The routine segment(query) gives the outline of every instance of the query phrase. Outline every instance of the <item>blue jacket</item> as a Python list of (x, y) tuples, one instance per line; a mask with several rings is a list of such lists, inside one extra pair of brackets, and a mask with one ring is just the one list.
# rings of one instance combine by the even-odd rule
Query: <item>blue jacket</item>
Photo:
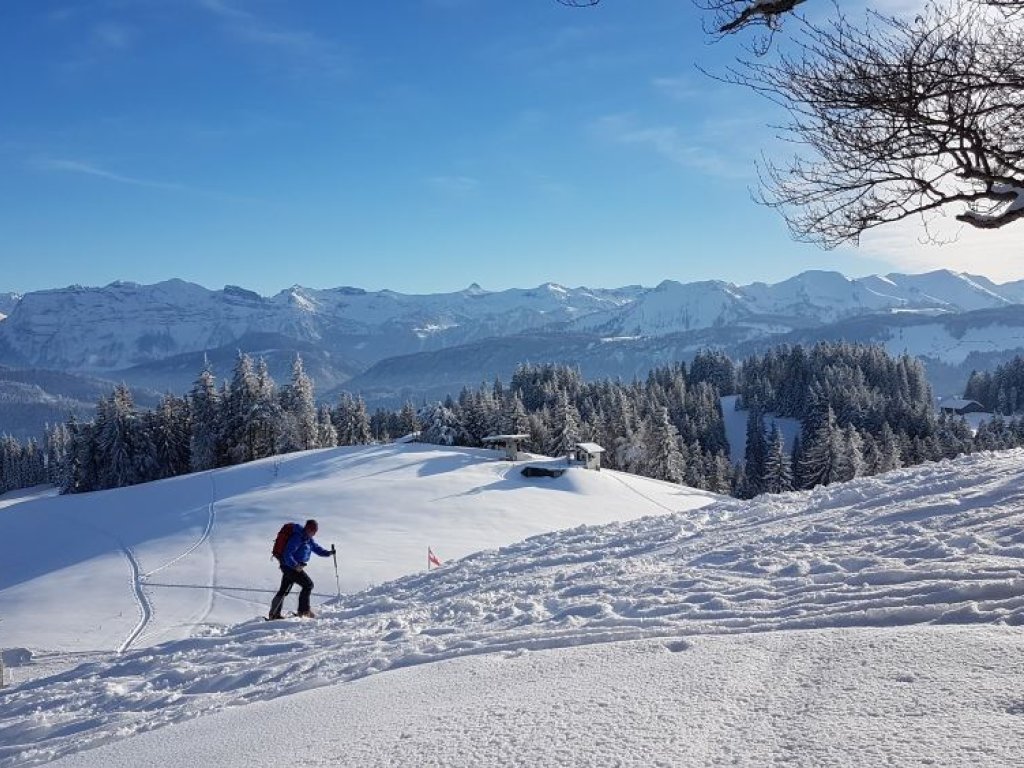
[(292, 533), (285, 546), (281, 560), (282, 565), (290, 568), (294, 568), (300, 565), (305, 566), (313, 552), (322, 557), (331, 557), (331, 552), (318, 545), (312, 537), (307, 536), (303, 525), (299, 523), (293, 523)]

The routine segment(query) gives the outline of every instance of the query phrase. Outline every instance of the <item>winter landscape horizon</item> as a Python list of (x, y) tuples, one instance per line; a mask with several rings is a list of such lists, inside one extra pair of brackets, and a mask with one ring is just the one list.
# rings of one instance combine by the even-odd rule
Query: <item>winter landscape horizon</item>
[[(642, 380), (587, 379), (571, 364), (520, 362), (510, 377), (449, 393), (442, 401), (369, 412), (362, 398), (344, 391), (336, 405), (322, 402), (295, 351), (289, 383), (278, 386), (268, 370), (266, 337), (250, 354), (236, 348), (231, 377), (218, 384), (208, 357), (187, 392), (141, 407), (123, 383), (100, 397), (93, 417), (48, 430), (45, 446), (0, 443), (0, 520), (12, 541), (48, 531), (44, 549), (16, 550), (0, 573), (0, 766), (250, 765), (299, 751), (310, 765), (747, 765), (1008, 764), (1021, 747), (1019, 684), (1024, 668), (1012, 661), (1024, 621), (1024, 467), (1020, 356), (971, 377), (954, 409), (939, 411), (919, 358), (878, 345), (842, 340), (766, 347), (737, 361), (707, 344), (685, 361), (653, 364)], [(853, 308), (854, 319), (901, 315), (960, 324), (953, 337), (970, 342), (972, 325), (1009, 327), (1016, 311), (1008, 287), (950, 272), (858, 282), (814, 271), (780, 286), (728, 287), (742, 322), (802, 323), (811, 335)], [(559, 323), (600, 315), (601, 333), (634, 321), (671, 336), (657, 318), (701, 319), (689, 285), (666, 283), (622, 295), (549, 285), (503, 295), (501, 310), (560, 311)], [(9, 319), (60, 318), (69, 306), (90, 308), (64, 327), (78, 331), (99, 306), (114, 307), (129, 335), (173, 308), (179, 291), (208, 304), (258, 316), (275, 302), (238, 288), (218, 292), (174, 282), (46, 292), (57, 305), (15, 307)], [(280, 523), (317, 518), (321, 545), (338, 545), (339, 561), (312, 561), (314, 618), (264, 619), (279, 576), (269, 548)], [(283, 304), (308, 318), (350, 308), (383, 324), (441, 317), (372, 303), (397, 294), (292, 289)], [(489, 293), (475, 286), (425, 306), (466, 326)], [(494, 434), (518, 434), (527, 447), (512, 460), (479, 445)], [(582, 459), (594, 440), (604, 447), (599, 472)]]
[(287, 765), (374, 768), (582, 767), (1007, 768), (1024, 754), (1024, 86), (1024, 0), (644, 0), (285, 2), (281, 0), (95, 0), (8, 4), (0, 34), (6, 113), (0, 129), (0, 760), (0, 768), (106, 768)]

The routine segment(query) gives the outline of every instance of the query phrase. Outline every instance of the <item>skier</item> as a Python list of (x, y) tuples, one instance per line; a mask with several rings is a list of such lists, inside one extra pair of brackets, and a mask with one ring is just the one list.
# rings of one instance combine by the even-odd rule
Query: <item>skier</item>
[(283, 618), (281, 612), (285, 597), (289, 594), (293, 585), (298, 584), (301, 589), (299, 596), (298, 613), (300, 617), (313, 618), (314, 615), (310, 608), (310, 599), (314, 583), (305, 571), (311, 552), (323, 557), (331, 557), (336, 551), (333, 543), (330, 550), (324, 549), (313, 538), (319, 528), (316, 520), (310, 518), (303, 527), (296, 523), (292, 524), (291, 534), (284, 545), (280, 558), (280, 569), (282, 573), (281, 587), (272, 601), (268, 620)]

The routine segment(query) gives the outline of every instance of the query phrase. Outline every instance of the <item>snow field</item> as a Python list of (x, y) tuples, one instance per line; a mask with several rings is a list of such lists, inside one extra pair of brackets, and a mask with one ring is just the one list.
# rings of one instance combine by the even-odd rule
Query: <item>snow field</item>
[[(428, 545), (444, 560), (510, 543), (543, 531), (695, 508), (710, 503), (717, 496), (642, 478), (572, 470), (558, 479), (525, 480), (519, 473), (522, 465), (495, 460), (496, 452), (412, 444), (343, 448), (287, 455), (240, 466), (109, 491), (65, 497), (20, 497), (0, 511), (0, 521), (13, 540), (38, 542), (11, 552), (0, 574), (0, 647), (20, 646), (37, 651), (117, 651), (190, 636), (200, 627), (233, 624), (265, 614), (281, 577), (270, 555), (272, 541), (283, 522), (318, 518), (321, 544), (337, 543), (341, 591), (352, 592), (425, 568)], [(314, 558), (309, 570), (315, 582), (314, 606), (337, 595), (332, 559)]]
[[(435, 571), (408, 576), (329, 603), (316, 621), (250, 622), (194, 629), (194, 636), (84, 664), (67, 673), (28, 682), (7, 691), (0, 700), (0, 765), (33, 764), (214, 712), (441, 661), (487, 659), (628, 641), (682, 651), (726, 641), (720, 636), (770, 632), (778, 643), (773, 671), (750, 672), (757, 691), (774, 675), (795, 685), (788, 668), (807, 663), (800, 636), (812, 647), (830, 637), (841, 650), (831, 669), (826, 650), (817, 655), (821, 707), (830, 695), (874, 705), (877, 714), (863, 714), (866, 724), (884, 722), (886, 693), (862, 683), (850, 656), (858, 638), (909, 644), (894, 687), (936, 674), (956, 674), (958, 646), (988, 645), (980, 665), (991, 667), (986, 686), (998, 676), (995, 665), (1019, 640), (1024, 617), (1024, 451), (969, 456), (802, 493), (719, 502), (698, 510), (542, 534), (504, 548), (476, 553)], [(570, 486), (550, 486), (524, 505), (545, 510), (579, 498), (595, 509), (611, 504), (610, 489), (637, 479), (604, 473), (568, 473)], [(767, 749), (780, 732), (793, 743), (775, 756), (792, 754), (794, 764), (818, 765), (828, 761), (798, 736), (790, 720), (810, 722), (798, 699), (766, 725), (750, 725), (751, 750)], [(1006, 697), (1023, 682), (1018, 664), (1005, 664), (1005, 686), (991, 692), (987, 705), (1005, 714), (1024, 709)], [(942, 760), (971, 748), (972, 708), (951, 716), (966, 719), (961, 730), (942, 732), (949, 744)], [(855, 710), (833, 712), (818, 724), (823, 736), (838, 724), (870, 734)], [(431, 450), (378, 456), (375, 473), (402, 459), (424, 466), (439, 459)], [(723, 718), (740, 692), (722, 695), (713, 688), (695, 698)], [(928, 682), (923, 695), (968, 697), (954, 681)], [(723, 675), (739, 686), (748, 673), (723, 651)], [(650, 481), (643, 491), (680, 494), (680, 489)], [(915, 628), (893, 633), (892, 626), (953, 625), (959, 629)], [(905, 732), (910, 744), (929, 743), (916, 727)], [(841, 763), (879, 765), (889, 758), (876, 748), (874, 761)], [(628, 717), (631, 724), (649, 715), (646, 706)], [(1021, 736), (1011, 735), (997, 742), (1021, 745)], [(552, 654), (570, 667), (575, 655)], [(545, 681), (556, 693), (564, 678)], [(751, 654), (768, 653), (752, 639)], [(932, 670), (937, 659), (954, 671)], [(850, 744), (828, 741), (836, 750), (848, 750)], [(472, 488), (462, 494), (480, 498), (484, 491)], [(913, 664), (903, 662), (919, 652), (926, 653)], [(458, 451), (443, 461), (464, 461)], [(505, 475), (494, 483), (520, 483)], [(695, 671), (685, 685), (698, 685)]]
[(716, 766), (825, 766), (940, 765), (1003, 768), (1016, 763), (1021, 747), (1020, 727), (1024, 701), (1018, 685), (1024, 672), (1024, 638), (1013, 629), (993, 627), (972, 629), (924, 626), (899, 630), (863, 629), (786, 632), (602, 644), (557, 650), (514, 651), (417, 666), (222, 712), (57, 760), (59, 768), (130, 768), (142, 764), (182, 768), (199, 765), (245, 768), (268, 763), (268, 754), (291, 755), (303, 766), (419, 766), (432, 767), (609, 765), (678, 768)]

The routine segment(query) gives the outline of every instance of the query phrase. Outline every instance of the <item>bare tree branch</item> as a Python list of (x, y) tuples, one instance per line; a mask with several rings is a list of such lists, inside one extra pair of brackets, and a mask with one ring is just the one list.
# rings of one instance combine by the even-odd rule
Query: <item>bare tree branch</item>
[(784, 15), (793, 12), (796, 6), (802, 4), (806, 0), (694, 0), (696, 5), (714, 16), (713, 27), (716, 33), (720, 35), (729, 34), (751, 26), (765, 26), (774, 31), (778, 28)]
[[(868, 12), (863, 22), (853, 24), (837, 5), (828, 22), (816, 22), (794, 11), (806, 0), (693, 0), (714, 19), (709, 31), (721, 37), (752, 27), (767, 29), (767, 38), (753, 46), (754, 60), (741, 60), (720, 79), (750, 88), (787, 110), (790, 120), (782, 129), (797, 151), (787, 162), (766, 161), (762, 164), (760, 201), (781, 211), (795, 237), (830, 247), (857, 241), (865, 231), (912, 216), (947, 215), (978, 229), (996, 229), (1024, 218), (1024, 0), (931, 0), (913, 20)], [(791, 19), (785, 44), (768, 56), (772, 37), (784, 16)], [(564, 5), (593, 6), (602, 0), (557, 0)]]

